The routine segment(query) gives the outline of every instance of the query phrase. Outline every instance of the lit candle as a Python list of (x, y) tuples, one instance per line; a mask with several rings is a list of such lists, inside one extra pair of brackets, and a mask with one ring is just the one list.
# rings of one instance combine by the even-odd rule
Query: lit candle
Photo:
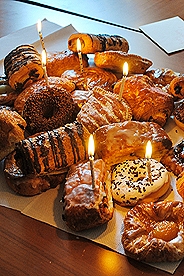
[(40, 39), (41, 45), (42, 45), (42, 49), (46, 51), (43, 38), (41, 28), (42, 30), (41, 22), (39, 19), (37, 23), (37, 28)]
[(92, 183), (92, 187), (93, 189), (95, 188), (95, 184), (94, 169), (94, 141), (92, 133), (89, 138), (88, 147), (88, 152), (90, 164), (91, 173)]
[(150, 141), (148, 141), (146, 147), (146, 154), (145, 152), (146, 164), (147, 170), (149, 182), (151, 183), (152, 179), (151, 178), (151, 169), (150, 160), (152, 153), (152, 145)]
[(82, 58), (81, 47), (81, 43), (79, 37), (77, 40), (77, 50), (79, 59), (80, 67), (80, 72), (83, 73), (83, 65)]
[(46, 55), (46, 51), (44, 50), (42, 50), (42, 65), (44, 72), (44, 76), (47, 86), (49, 85), (48, 77), (47, 73), (46, 64), (46, 58), (47, 60)]
[(119, 102), (122, 98), (122, 97), (124, 86), (125, 81), (128, 74), (128, 64), (126, 61), (123, 66), (123, 75), (121, 84), (119, 94)]

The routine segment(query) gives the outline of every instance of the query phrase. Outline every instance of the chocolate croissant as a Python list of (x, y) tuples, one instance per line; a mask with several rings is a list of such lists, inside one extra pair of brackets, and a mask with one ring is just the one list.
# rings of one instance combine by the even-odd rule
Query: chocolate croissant
[(77, 40), (79, 37), (81, 44), (81, 53), (86, 54), (105, 51), (110, 50), (120, 50), (127, 53), (129, 49), (129, 44), (127, 40), (125, 38), (118, 35), (98, 34), (99, 35), (91, 34), (79, 33), (75, 33), (70, 36), (68, 40), (68, 49), (74, 52), (77, 52)]
[(43, 67), (42, 69), (41, 57), (39, 53), (37, 51), (34, 46), (30, 45), (21, 45), (14, 49), (5, 57), (4, 62), (4, 66), (6, 77), (7, 75), (9, 85), (14, 89), (18, 91), (21, 91), (26, 87), (33, 82), (42, 78), (44, 74)]

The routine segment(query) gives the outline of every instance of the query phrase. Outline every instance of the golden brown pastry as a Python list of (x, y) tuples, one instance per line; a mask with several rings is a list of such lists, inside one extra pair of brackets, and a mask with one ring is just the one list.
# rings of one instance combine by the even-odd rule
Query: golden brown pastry
[[(66, 51), (58, 52), (48, 52), (47, 57), (47, 72), (48, 76), (56, 76), (60, 77), (63, 72), (67, 70), (79, 70), (80, 68), (79, 58), (77, 53), (74, 53), (68, 50), (64, 50)], [(88, 58), (86, 55), (82, 55), (83, 68), (84, 67), (88, 67)]]
[(59, 171), (78, 162), (86, 159), (87, 153), (87, 147), (86, 142), (89, 137), (89, 133), (83, 127), (80, 123), (75, 121), (74, 123), (68, 124), (62, 127), (46, 132), (39, 133), (33, 136), (23, 140), (18, 143), (16, 147), (16, 153), (15, 158), (19, 165), (24, 175), (33, 174), (41, 175), (50, 173), (54, 171)]
[(175, 77), (170, 83), (169, 92), (174, 96), (176, 100), (181, 99), (183, 99), (184, 97), (184, 76), (177, 76), (179, 77)]
[(112, 91), (115, 83), (116, 83), (117, 79), (116, 75), (111, 72), (95, 67), (86, 67), (88, 68), (84, 68), (83, 74), (79, 71), (69, 70), (65, 71), (62, 75), (62, 78), (65, 78), (75, 83), (76, 87), (76, 89), (81, 90), (91, 90), (96, 86), (98, 86), (105, 89), (105, 90)]
[(89, 91), (83, 90), (75, 90), (71, 92), (71, 95), (73, 100), (79, 107), (80, 108), (87, 102), (89, 98), (92, 94), (92, 90), (87, 90)]
[(169, 85), (172, 80), (176, 77), (180, 75), (181, 74), (173, 71), (173, 70), (166, 68), (158, 68), (156, 69), (148, 70), (145, 72), (145, 76), (146, 75), (152, 80), (155, 85), (161, 86), (165, 86)]
[(134, 207), (128, 211), (126, 216), (124, 220), (124, 231), (122, 235), (122, 243), (124, 247), (126, 254), (131, 257), (135, 259), (140, 261), (151, 262), (165, 262), (167, 261), (172, 262), (180, 260), (184, 257), (184, 227), (183, 223), (184, 213), (184, 203), (180, 202), (166, 202), (162, 201), (157, 203), (143, 203)]
[(181, 174), (179, 174), (176, 180), (176, 187), (178, 192), (180, 196), (184, 199), (184, 169)]
[[(139, 121), (152, 121), (157, 123), (161, 126), (165, 125), (172, 112), (174, 108), (174, 100), (172, 96), (167, 93), (163, 92), (159, 87), (155, 87), (153, 83), (148, 76), (135, 76), (137, 75), (126, 78), (124, 85), (124, 89), (123, 90), (122, 97), (127, 101), (130, 106), (132, 110), (133, 118)], [(113, 90), (115, 93), (119, 93), (121, 85), (121, 81), (116, 83)]]
[(80, 111), (77, 116), (77, 121), (81, 122), (86, 129), (91, 133), (92, 133), (98, 128), (104, 125), (107, 125), (111, 123), (127, 121), (132, 119), (132, 113), (130, 108), (126, 101), (124, 100), (119, 101), (117, 95), (113, 94), (115, 93), (108, 92), (103, 89), (99, 87), (95, 87), (92, 92), (94, 92), (93, 93), (89, 98), (87, 102), (83, 105)]
[(161, 159), (161, 163), (170, 171), (177, 176), (183, 172), (184, 168), (184, 140), (181, 141), (177, 143), (179, 144), (177, 144), (170, 149), (167, 153), (165, 153)]
[(62, 183), (65, 179), (66, 173), (68, 172), (62, 170), (58, 172), (55, 174), (54, 172), (43, 175), (30, 174), (26, 175), (22, 172), (21, 168), (18, 163), (20, 163), (16, 160), (15, 155), (16, 157), (16, 151), (14, 151), (5, 158), (4, 167), (4, 174), (7, 185), (16, 193), (21, 195), (28, 196), (33, 196), (41, 193), (44, 192), (49, 189), (54, 188), (58, 185), (62, 184)]
[(63, 209), (64, 209), (63, 218), (68, 226), (70, 228), (75, 231), (79, 231), (87, 229), (101, 225), (106, 223), (112, 219), (113, 213), (113, 203), (111, 189), (110, 173), (107, 170), (104, 162), (100, 159), (94, 161), (94, 170), (95, 186), (93, 190), (92, 186), (90, 165), (89, 161), (87, 162), (81, 162), (76, 165), (71, 166), (67, 176), (66, 181), (64, 188)]
[(0, 161), (15, 149), (15, 145), (21, 140), (24, 139), (24, 133), (26, 125), (26, 121), (15, 111), (12, 111), (10, 108), (6, 107), (0, 107)]
[(13, 106), (13, 104), (19, 93), (11, 88), (8, 84), (1, 84), (0, 82), (0, 105), (2, 106), (4, 105), (9, 106)]
[(81, 33), (75, 33), (70, 36), (68, 40), (68, 49), (74, 52), (77, 52), (77, 40), (79, 37), (81, 44), (81, 52), (84, 54), (91, 54), (96, 52), (100, 52), (108, 50), (120, 50), (124, 52), (128, 52), (129, 48), (129, 44), (127, 40), (125, 38), (118, 35), (98, 34), (100, 35)]
[(168, 172), (162, 164), (154, 159), (150, 158), (150, 164), (151, 176), (149, 176), (147, 168), (147, 162), (146, 158), (142, 159), (138, 159), (130, 160), (126, 160), (113, 166), (111, 179), (112, 185), (112, 193), (114, 201), (121, 206), (134, 206), (137, 204), (144, 202), (155, 202), (162, 197), (169, 191), (170, 185), (170, 177)]
[(173, 114), (174, 116), (174, 120), (177, 126), (178, 125), (183, 131), (184, 129), (184, 101), (180, 103), (174, 110)]
[(30, 134), (34, 134), (42, 131), (46, 131), (54, 129), (74, 121), (79, 110), (78, 106), (74, 102), (69, 92), (74, 90), (75, 85), (67, 80), (63, 80), (58, 77), (49, 77), (49, 87), (46, 83), (44, 79), (38, 81), (31, 85), (22, 92), (18, 96), (14, 104), (15, 109), (20, 113), (27, 123), (27, 129)]
[(122, 51), (105, 51), (103, 52), (99, 52), (95, 53), (94, 60), (96, 66), (100, 68), (111, 70), (116, 72), (123, 73), (123, 65), (126, 61), (128, 64), (128, 70), (129, 74), (142, 74), (152, 65), (152, 61), (150, 61), (150, 60), (137, 55), (133, 54), (126, 53)]
[(103, 126), (96, 130), (94, 134), (95, 144), (95, 151), (98, 158), (102, 158), (107, 164), (112, 165), (122, 162), (125, 158), (133, 156), (140, 158), (144, 158), (146, 150), (146, 143), (150, 140), (152, 144), (153, 151), (152, 157), (159, 160), (166, 152), (168, 152), (172, 145), (172, 141), (164, 130), (158, 124), (151, 122), (126, 121), (119, 123), (115, 123)]
[(21, 45), (11, 51), (5, 58), (4, 61), (4, 65), (5, 73), (8, 79), (9, 84), (11, 87), (19, 92), (30, 85), (32, 83), (42, 78), (44, 74), (44, 72), (42, 66), (41, 57), (33, 45)]

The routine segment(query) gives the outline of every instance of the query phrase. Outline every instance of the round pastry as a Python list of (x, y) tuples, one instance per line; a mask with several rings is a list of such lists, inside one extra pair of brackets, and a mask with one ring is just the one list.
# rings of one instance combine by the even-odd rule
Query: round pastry
[(134, 207), (128, 211), (124, 220), (124, 231), (122, 235), (122, 243), (124, 247), (125, 253), (129, 256), (140, 261), (151, 262), (162, 262), (169, 261), (171, 262), (181, 260), (184, 256), (184, 226), (183, 222), (184, 214), (184, 203), (178, 202), (161, 201), (157, 203), (143, 203)]
[(169, 92), (177, 99), (175, 100), (179, 99), (183, 99), (184, 97), (184, 76), (177, 76), (179, 77), (175, 77), (170, 83)]
[[(66, 51), (58, 52), (48, 52), (47, 57), (47, 72), (48, 76), (56, 76), (60, 77), (63, 72), (67, 70), (79, 70), (80, 68), (79, 58), (77, 53), (74, 53), (69, 50), (64, 50)], [(88, 59), (86, 55), (82, 55), (83, 68), (84, 67), (88, 67)]]
[(184, 140), (183, 140), (177, 144), (173, 147), (166, 153), (163, 156), (160, 161), (167, 169), (167, 170), (171, 171), (174, 175), (178, 176), (180, 174), (184, 171)]
[(116, 203), (122, 206), (134, 206), (141, 202), (147, 202), (156, 201), (165, 194), (168, 190), (170, 186), (170, 179), (169, 174), (163, 165), (154, 159), (150, 159), (150, 166), (151, 172), (149, 177), (147, 165), (149, 165), (145, 159), (138, 159), (134, 160), (127, 160), (114, 166), (112, 173), (112, 191), (113, 197)]
[(158, 69), (147, 70), (144, 74), (148, 76), (153, 82), (155, 85), (163, 87), (169, 85), (170, 83), (174, 78), (179, 76), (180, 74), (170, 69), (166, 68), (156, 68)]
[(41, 57), (33, 45), (21, 45), (14, 49), (5, 57), (4, 62), (5, 75), (7, 76), (9, 84), (11, 87), (19, 92), (30, 85), (32, 83), (42, 78), (44, 74), (44, 72), (42, 66)]
[(176, 182), (176, 187), (178, 192), (180, 196), (184, 199), (184, 171), (177, 177)]
[[(55, 77), (49, 77), (49, 86), (47, 86), (44, 79), (38, 81), (27, 88), (19, 95), (14, 104), (15, 109), (20, 113), (27, 123), (27, 130), (32, 134), (43, 131), (46, 131), (54, 129), (74, 121), (78, 112), (79, 112), (79, 107), (74, 102), (70, 94), (66, 89), (68, 86), (68, 81), (63, 82), (60, 78)], [(73, 83), (72, 88), (75, 87)]]
[(117, 81), (117, 77), (111, 72), (106, 71), (106, 70), (94, 67), (87, 67), (86, 69), (85, 67), (83, 73), (80, 73), (80, 71), (69, 70), (65, 71), (62, 75), (62, 77), (66, 78), (69, 80), (74, 82), (76, 86), (76, 89), (83, 90), (91, 90), (96, 86), (98, 86), (105, 89), (105, 90), (112, 91), (115, 83)]
[(184, 101), (180, 103), (175, 109), (173, 113), (174, 117), (174, 120), (177, 126), (178, 125), (183, 131), (184, 129)]

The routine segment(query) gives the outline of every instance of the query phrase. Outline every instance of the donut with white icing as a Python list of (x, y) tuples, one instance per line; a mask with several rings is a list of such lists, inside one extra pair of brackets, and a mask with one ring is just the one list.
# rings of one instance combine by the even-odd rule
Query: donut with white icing
[(138, 203), (143, 202), (147, 202), (156, 201), (168, 191), (170, 186), (170, 179), (169, 174), (165, 167), (160, 163), (154, 159), (150, 159), (151, 175), (151, 181), (148, 176), (147, 163), (146, 159), (137, 159), (135, 160), (127, 160), (114, 166), (112, 170), (112, 192), (114, 201), (118, 204), (122, 206), (134, 206)]

